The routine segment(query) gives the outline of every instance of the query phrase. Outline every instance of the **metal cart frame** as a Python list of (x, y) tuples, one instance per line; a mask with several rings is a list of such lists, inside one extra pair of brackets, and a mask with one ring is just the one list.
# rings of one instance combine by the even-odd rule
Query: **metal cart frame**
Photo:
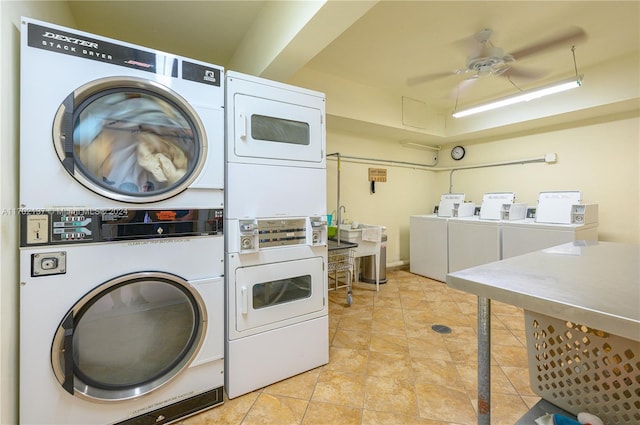
[[(328, 272), (329, 280), (333, 280), (333, 287), (330, 282), (328, 290), (335, 290), (346, 287), (347, 291), (346, 302), (349, 307), (352, 303), (352, 276), (354, 264), (355, 250), (353, 247), (348, 247), (344, 248), (338, 247), (340, 248), (328, 250)], [(340, 278), (342, 274), (344, 277), (344, 283), (340, 285)]]

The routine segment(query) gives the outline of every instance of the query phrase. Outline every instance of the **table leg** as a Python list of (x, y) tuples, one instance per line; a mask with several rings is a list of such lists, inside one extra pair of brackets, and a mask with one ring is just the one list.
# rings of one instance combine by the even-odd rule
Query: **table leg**
[(491, 381), (490, 376), (491, 358), (490, 335), (491, 320), (490, 317), (490, 299), (482, 297), (478, 297), (478, 425), (490, 425), (490, 385)]

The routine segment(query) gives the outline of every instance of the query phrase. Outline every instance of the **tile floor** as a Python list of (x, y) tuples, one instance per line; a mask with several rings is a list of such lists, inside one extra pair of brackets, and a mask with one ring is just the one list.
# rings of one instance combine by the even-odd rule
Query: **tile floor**
[[(476, 297), (447, 287), (445, 284), (412, 274), (406, 270), (387, 270), (387, 281), (376, 294), (375, 286), (364, 283), (354, 284), (352, 305), (347, 307), (345, 288), (329, 292), (330, 360), (328, 364), (229, 401), (221, 406), (183, 420), (180, 425), (254, 425), (322, 424), (387, 425), (415, 424), (428, 425), (476, 425), (477, 387)], [(492, 374), (491, 378), (492, 398), (491, 423), (512, 425), (540, 399), (529, 389), (523, 313), (520, 308), (492, 301)], [(447, 325), (453, 331), (442, 335), (430, 329), (433, 324)]]

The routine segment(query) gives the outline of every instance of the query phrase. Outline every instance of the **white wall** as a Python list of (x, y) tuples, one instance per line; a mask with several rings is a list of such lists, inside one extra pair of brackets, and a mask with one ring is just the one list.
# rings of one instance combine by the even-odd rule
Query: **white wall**
[[(640, 237), (640, 154), (639, 150), (640, 120), (637, 111), (590, 120), (567, 128), (558, 128), (539, 133), (474, 144), (464, 144), (467, 153), (462, 161), (453, 161), (449, 155), (451, 145), (442, 148), (437, 168), (411, 167), (372, 162), (364, 163), (341, 160), (341, 203), (347, 208), (343, 218), (364, 223), (385, 225), (388, 229), (387, 266), (407, 264), (409, 260), (409, 219), (410, 215), (431, 213), (443, 193), (449, 192), (450, 171), (434, 171), (440, 168), (481, 164), (543, 157), (547, 153), (557, 153), (557, 162), (553, 164), (541, 163), (456, 171), (453, 175), (453, 192), (466, 193), (466, 199), (480, 204), (485, 192), (514, 191), (518, 201), (535, 207), (539, 192), (554, 190), (581, 190), (584, 202), (599, 204), (599, 238), (606, 241), (640, 243)], [(329, 130), (327, 137), (328, 153), (339, 152), (344, 155), (426, 164), (431, 164), (432, 152), (405, 148), (395, 141), (378, 139)], [(327, 162), (328, 194), (327, 213), (336, 210), (336, 188), (337, 162), (330, 158)], [(368, 167), (387, 168), (388, 182), (376, 184), (376, 194), (370, 194), (368, 178)]]
[[(640, 155), (639, 151), (640, 121), (637, 111), (583, 123), (573, 128), (560, 129), (537, 134), (466, 146), (465, 158), (455, 164), (448, 157), (448, 153), (443, 153), (441, 165), (464, 165), (521, 159), (542, 156), (546, 153), (556, 153), (558, 159), (556, 164), (539, 164), (517, 165), (483, 169), (456, 171), (453, 176), (453, 192), (464, 192), (467, 199), (480, 205), (484, 192), (514, 191), (518, 201), (535, 207), (539, 191), (566, 190), (581, 190), (584, 202), (599, 204), (599, 239), (606, 241), (640, 243), (639, 219), (640, 213)], [(443, 193), (448, 191), (450, 172), (438, 172), (438, 187)]]
[[(63, 25), (74, 25), (66, 3), (54, 1), (31, 1), (27, 2), (9, 1), (0, 1), (0, 110), (0, 212), (0, 286), (0, 424), (17, 424), (18, 406), (18, 299), (18, 217), (14, 212), (18, 205), (18, 167), (20, 74), (19, 70), (20, 42), (20, 20), (22, 16), (45, 20)], [(46, 75), (46, 64), (43, 64), (43, 75)]]
[[(401, 265), (409, 261), (409, 217), (413, 214), (421, 214), (433, 208), (431, 195), (438, 192), (435, 173), (423, 167), (415, 167), (398, 164), (382, 164), (374, 162), (359, 162), (342, 158), (340, 170), (340, 203), (345, 206), (347, 212), (342, 214), (342, 219), (386, 226), (387, 241), (386, 260), (389, 266)], [(374, 139), (343, 132), (327, 131), (327, 150), (329, 154), (337, 152), (345, 156), (363, 157), (421, 164), (433, 164), (433, 152), (406, 148), (395, 142)], [(327, 161), (327, 214), (336, 210), (337, 176), (337, 161), (331, 155)], [(371, 194), (368, 173), (369, 168), (387, 168), (387, 182), (376, 183), (375, 193)]]

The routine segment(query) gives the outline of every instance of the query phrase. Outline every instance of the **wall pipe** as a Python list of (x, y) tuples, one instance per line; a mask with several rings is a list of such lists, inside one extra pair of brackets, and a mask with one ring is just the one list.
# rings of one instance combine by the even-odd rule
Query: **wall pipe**
[(428, 168), (432, 171), (455, 171), (467, 169), (482, 168), (509, 165), (523, 164), (543, 162), (550, 163), (556, 162), (556, 154), (550, 153), (542, 157), (488, 163), (464, 166), (450, 167), (437, 167), (437, 160), (435, 164), (425, 164), (391, 160), (372, 158), (342, 155), (339, 153), (331, 153), (326, 156), (337, 156), (340, 163), (340, 158), (350, 160), (359, 161), (359, 163), (373, 163), (377, 164), (382, 163), (392, 165), (404, 166), (413, 168), (418, 167), (423, 167)]
[(462, 170), (476, 169), (493, 167), (513, 165), (521, 165), (535, 163), (554, 163), (556, 160), (556, 154), (547, 154), (543, 157), (533, 158), (519, 160), (498, 162), (466, 166), (441, 168), (438, 171), (450, 170), (449, 185), (449, 193), (453, 193), (453, 176), (454, 172)]
[[(387, 164), (413, 168), (418, 167), (422, 167), (429, 168), (430, 171), (450, 171), (449, 183), (449, 193), (453, 193), (453, 175), (455, 171), (514, 165), (520, 165), (536, 163), (555, 163), (557, 158), (556, 153), (550, 153), (546, 154), (542, 157), (531, 158), (515, 160), (489, 163), (454, 167), (436, 167), (437, 163), (437, 157), (434, 165), (400, 161), (342, 155), (337, 152), (335, 153), (327, 154), (327, 158), (331, 156), (336, 156), (338, 161), (337, 168), (337, 221), (338, 228), (341, 221), (340, 200), (340, 178), (341, 158), (364, 162), (384, 163)], [(338, 233), (338, 242), (340, 241), (339, 230)]]
[(341, 154), (338, 152), (335, 153), (327, 154), (327, 157), (336, 156), (337, 160), (337, 187), (336, 191), (337, 203), (336, 214), (337, 240), (338, 246), (340, 243), (340, 227), (341, 219), (340, 196), (340, 190), (341, 182), (340, 184), (341, 162)]
[(339, 153), (335, 153), (331, 154), (328, 154), (327, 157), (337, 155), (342, 158), (345, 159), (358, 161), (366, 163), (366, 162), (379, 163), (409, 167), (413, 168), (418, 167), (434, 168), (437, 164), (437, 159), (435, 164), (425, 164), (408, 162), (391, 160), (361, 157), (341, 155), (341, 157)]

